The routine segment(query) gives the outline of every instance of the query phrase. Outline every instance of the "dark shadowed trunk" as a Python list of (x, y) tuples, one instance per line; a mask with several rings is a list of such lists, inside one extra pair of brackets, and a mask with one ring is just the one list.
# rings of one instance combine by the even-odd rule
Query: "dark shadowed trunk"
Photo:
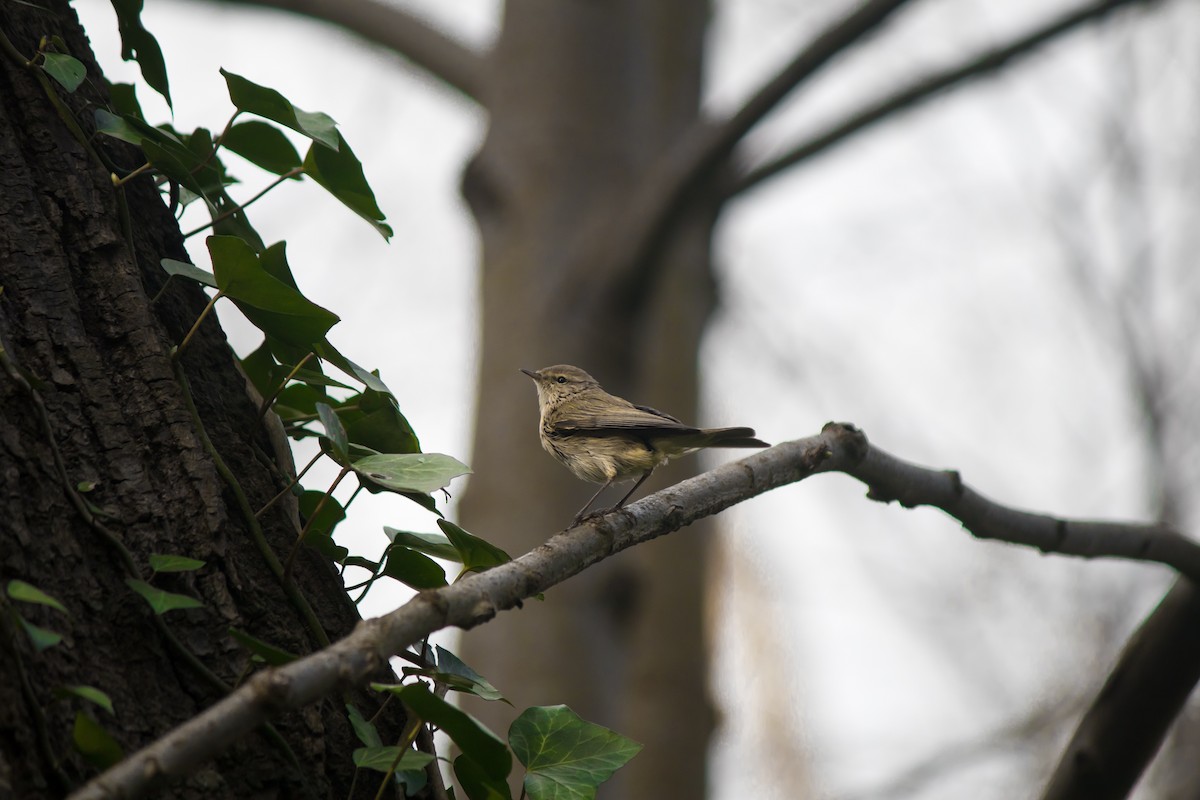
[[(202, 427), (193, 417), (170, 355), (207, 301), (193, 285), (177, 282), (164, 289), (160, 258), (186, 259), (177, 225), (147, 176), (116, 190), (100, 158), (129, 171), (144, 160), (135, 150), (93, 137), (83, 145), (47, 94), (61, 98), (63, 112), (89, 132), (102, 80), (71, 8), (62, 0), (0, 4), (4, 52), (0, 62), (0, 424), (0, 581), (24, 580), (59, 599), (68, 611), (4, 599), (0, 627), (0, 796), (60, 796), (94, 772), (71, 744), (77, 713), (96, 719), (126, 751), (145, 744), (222, 696), (254, 665), (228, 632), (232, 626), (293, 653), (312, 651), (321, 643), (315, 620), (333, 637), (350, 629), (357, 616), (331, 566), (311, 552), (301, 553), (295, 578), (316, 613), (308, 615), (285, 592), (252, 534), (253, 513), (281, 488), (291, 457), (273, 444), (216, 321), (210, 316), (180, 359)], [(171, 793), (179, 797), (348, 796), (355, 740), (341, 699), (280, 718), (275, 728), (243, 740)], [(48, 35), (62, 35), (70, 52), (87, 64), (89, 81), (71, 95), (22, 64)], [(131, 578), (199, 599), (204, 607), (156, 615), (126, 583)], [(262, 532), (276, 553), (285, 554), (296, 536), (295, 509), (282, 504), (261, 517)], [(150, 553), (183, 555), (206, 562), (198, 571), (151, 576)], [(36, 653), (16, 615), (63, 636), (61, 643)], [(114, 713), (59, 691), (81, 685), (96, 687), (112, 698)]]

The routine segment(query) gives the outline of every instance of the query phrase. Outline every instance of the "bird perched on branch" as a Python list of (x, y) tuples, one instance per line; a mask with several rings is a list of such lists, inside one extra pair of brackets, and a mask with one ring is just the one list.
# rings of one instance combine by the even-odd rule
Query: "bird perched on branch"
[(674, 458), (708, 447), (759, 448), (770, 446), (755, 437), (755, 430), (747, 427), (702, 429), (686, 425), (674, 417), (650, 407), (637, 405), (606, 392), (594, 378), (582, 369), (569, 365), (556, 365), (537, 370), (520, 370), (535, 381), (540, 411), (539, 438), (544, 449), (569, 469), (578, 479), (603, 484), (575, 517), (576, 524), (604, 490), (615, 483), (637, 478), (636, 484), (608, 512), (620, 508), (657, 467)]

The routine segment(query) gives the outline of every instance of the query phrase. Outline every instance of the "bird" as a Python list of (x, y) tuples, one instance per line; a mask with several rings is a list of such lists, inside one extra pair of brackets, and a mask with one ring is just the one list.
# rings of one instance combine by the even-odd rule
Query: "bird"
[(706, 447), (761, 448), (771, 445), (756, 438), (755, 430), (746, 426), (704, 429), (687, 425), (670, 415), (648, 406), (638, 405), (605, 391), (596, 379), (579, 367), (561, 364), (536, 370), (520, 369), (536, 383), (539, 408), (539, 437), (542, 447), (579, 479), (602, 485), (575, 517), (573, 524), (578, 524), (602, 492), (613, 484), (636, 478), (636, 484), (612, 507), (601, 514), (619, 509), (658, 467), (672, 459)]

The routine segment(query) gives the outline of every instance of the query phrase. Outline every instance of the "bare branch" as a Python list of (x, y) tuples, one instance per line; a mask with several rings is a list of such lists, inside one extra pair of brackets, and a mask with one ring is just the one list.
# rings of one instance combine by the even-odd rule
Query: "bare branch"
[(1094, 702), (1081, 721), (1042, 796), (1042, 800), (1116, 800), (1126, 797), (1159, 749), (1171, 725), (1200, 678), (1200, 590), (1194, 582), (1180, 578), (1130, 640)]
[(1160, 0), (1097, 0), (1061, 15), (1039, 28), (1003, 46), (989, 50), (961, 64), (913, 83), (908, 87), (862, 108), (831, 127), (793, 148), (785, 154), (766, 163), (746, 169), (734, 179), (725, 192), (725, 198), (736, 196), (848, 139), (853, 135), (897, 113), (914, 108), (946, 90), (997, 72), (1014, 60), (1031, 54), (1041, 47), (1087, 23), (1100, 20), (1119, 7), (1138, 4), (1148, 6)]
[[(848, 16), (836, 22), (800, 51), (795, 58), (761, 86), (735, 114), (720, 123), (698, 122), (678, 143), (662, 155), (636, 195), (619, 212), (619, 220), (598, 220), (597, 229), (585, 231), (578, 250), (583, 254), (598, 254), (600, 263), (613, 266), (625, 279), (617, 282), (616, 294), (634, 304), (649, 293), (638, 290), (653, 279), (651, 270), (643, 269), (668, 235), (675, 221), (688, 205), (690, 195), (700, 187), (713, 184), (716, 173), (728, 163), (729, 156), (742, 137), (794, 89), (837, 56), (873, 32), (909, 0), (869, 0)], [(599, 285), (581, 288), (579, 295), (585, 303), (589, 297), (604, 298)], [(608, 284), (608, 269), (596, 270), (597, 281)], [(622, 236), (612, 237), (612, 230), (622, 230)]]
[(483, 57), (471, 48), (402, 8), (374, 0), (220, 0), (223, 2), (277, 9), (333, 24), (396, 53), (467, 97), (480, 102), (480, 79)]
[(961, 520), (976, 536), (1006, 540), (1052, 552), (1089, 557), (1118, 557), (1166, 564), (1191, 577), (1200, 577), (1200, 546), (1160, 526), (1068, 521), (1014, 510), (990, 502), (964, 485), (956, 473), (917, 468), (869, 445), (864, 435), (852, 426), (830, 423), (816, 436), (785, 443), (675, 485), (627, 507), (561, 532), (538, 548), (512, 561), (438, 590), (423, 591), (401, 608), (383, 617), (362, 622), (350, 635), (322, 650), (282, 667), (263, 670), (226, 698), (108, 770), (72, 795), (73, 800), (141, 797), (166, 780), (187, 774), (259, 725), (286, 710), (301, 707), (334, 692), (365, 682), (388, 658), (417, 643), (436, 630), (450, 626), (469, 629), (622, 550), (669, 533), (764, 492), (824, 472), (841, 471), (869, 485), (872, 499), (939, 507)]

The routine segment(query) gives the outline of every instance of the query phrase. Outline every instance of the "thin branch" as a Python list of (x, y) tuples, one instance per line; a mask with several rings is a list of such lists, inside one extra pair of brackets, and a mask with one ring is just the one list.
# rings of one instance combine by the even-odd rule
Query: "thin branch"
[[(620, 220), (598, 220), (596, 228), (585, 232), (578, 251), (585, 254), (598, 253), (601, 265), (614, 266), (624, 280), (617, 282), (617, 294), (633, 305), (649, 293), (639, 290), (653, 278), (645, 266), (669, 235), (674, 223), (688, 206), (696, 189), (715, 183), (714, 176), (725, 166), (738, 142), (791, 92), (836, 57), (881, 27), (891, 15), (910, 0), (868, 0), (850, 15), (837, 21), (801, 50), (796, 57), (762, 85), (736, 113), (719, 123), (699, 121), (682, 137), (680, 142), (665, 152), (631, 201), (620, 212)], [(601, 298), (606, 294), (593, 286), (581, 288), (582, 299)], [(607, 269), (594, 271), (598, 281), (608, 282)], [(622, 236), (612, 236), (612, 230), (622, 230)]]
[(852, 426), (830, 423), (816, 436), (785, 443), (675, 485), (620, 510), (585, 522), (555, 535), (542, 546), (510, 562), (436, 590), (424, 591), (389, 615), (361, 622), (351, 634), (326, 648), (284, 666), (260, 671), (232, 694), (103, 773), (71, 796), (75, 800), (142, 797), (167, 780), (185, 775), (264, 722), (286, 710), (302, 707), (334, 692), (365, 683), (387, 659), (444, 627), (472, 628), (625, 549), (669, 533), (759, 494), (822, 472), (841, 471), (869, 485), (873, 500), (900, 500), (905, 506), (934, 505), (957, 517), (976, 536), (1001, 539), (1069, 555), (1119, 557), (1167, 564), (1190, 576), (1200, 577), (1200, 546), (1159, 526), (1069, 521), (1010, 509), (991, 502), (964, 485), (956, 473), (935, 471), (911, 465), (870, 446), (864, 435)]
[(914, 108), (944, 91), (999, 71), (1015, 59), (1030, 55), (1039, 48), (1087, 23), (1098, 21), (1120, 7), (1137, 4), (1149, 5), (1160, 0), (1099, 0), (1060, 15), (1043, 26), (1003, 46), (989, 50), (959, 65), (917, 81), (906, 88), (862, 108), (831, 127), (793, 148), (785, 154), (763, 164), (743, 170), (725, 191), (725, 198), (736, 196), (848, 139), (853, 135), (897, 113)]
[(277, 9), (333, 24), (396, 53), (468, 98), (480, 103), (480, 87), (484, 59), (478, 52), (405, 9), (375, 0), (221, 0), (228, 3)]
[(1129, 641), (1093, 703), (1084, 716), (1041, 797), (1045, 800), (1117, 800), (1127, 796), (1159, 749), (1170, 728), (1200, 678), (1200, 588), (1192, 581), (1180, 578)]

